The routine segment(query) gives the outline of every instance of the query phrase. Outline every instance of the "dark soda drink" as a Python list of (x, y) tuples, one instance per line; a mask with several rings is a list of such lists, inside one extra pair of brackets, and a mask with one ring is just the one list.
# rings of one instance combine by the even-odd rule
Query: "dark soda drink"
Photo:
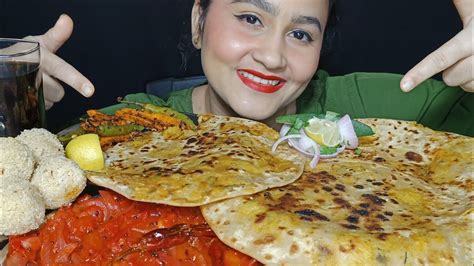
[(0, 62), (0, 137), (7, 136), (17, 136), (22, 130), (37, 127), (45, 127), (45, 123), (44, 102), (42, 86), (42, 77), (39, 71), (39, 64), (35, 63), (16, 61), (5, 62)]

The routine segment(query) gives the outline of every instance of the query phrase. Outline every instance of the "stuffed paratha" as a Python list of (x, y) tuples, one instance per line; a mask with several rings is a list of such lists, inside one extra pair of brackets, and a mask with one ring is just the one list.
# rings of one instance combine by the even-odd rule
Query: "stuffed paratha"
[(362, 140), (360, 157), (354, 152), (346, 151), (337, 158), (321, 161), (315, 169), (306, 169), (301, 178), (289, 185), (264, 191), (255, 195), (239, 197), (201, 207), (204, 217), (221, 240), (230, 246), (257, 259), (265, 264), (278, 265), (472, 265), (473, 225), (473, 159), (474, 139), (453, 134), (436, 132), (411, 122), (374, 119), (363, 120), (375, 129), (376, 135)]
[(149, 133), (132, 141), (121, 143), (107, 150), (106, 169), (102, 172), (89, 172), (88, 177), (92, 182), (111, 189), (133, 200), (167, 204), (177, 206), (197, 206), (222, 199), (251, 194), (270, 188), (286, 185), (297, 179), (303, 171), (305, 158), (286, 145), (276, 154), (271, 153), (271, 146), (278, 137), (278, 133), (264, 124), (244, 119), (205, 115), (200, 117), (200, 123), (195, 131), (178, 131), (174, 133), (169, 131)]

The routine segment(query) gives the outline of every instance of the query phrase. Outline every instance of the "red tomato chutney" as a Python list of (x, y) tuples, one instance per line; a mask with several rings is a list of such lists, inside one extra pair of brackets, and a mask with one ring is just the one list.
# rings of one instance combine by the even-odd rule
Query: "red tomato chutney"
[(102, 189), (97, 197), (86, 195), (82, 196), (72, 205), (58, 209), (39, 229), (23, 235), (9, 237), (9, 249), (5, 265), (142, 265), (262, 265), (248, 256), (227, 246), (218, 239), (206, 223), (198, 208), (180, 207), (132, 201), (114, 192)]

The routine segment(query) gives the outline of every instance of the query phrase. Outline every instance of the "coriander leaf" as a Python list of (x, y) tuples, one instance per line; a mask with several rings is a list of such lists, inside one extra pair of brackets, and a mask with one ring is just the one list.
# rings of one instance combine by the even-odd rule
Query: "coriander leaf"
[(288, 131), (286, 135), (290, 135), (299, 134), (299, 130), (294, 127), (294, 124)]
[(299, 118), (297, 118), (295, 122), (290, 129), (287, 134), (287, 135), (294, 134), (300, 134), (299, 130), (300, 131), (303, 126), (304, 128), (305, 122)]
[(328, 155), (333, 154), (337, 152), (337, 148), (336, 147), (332, 147), (322, 146), (320, 148), (320, 154), (323, 155)]
[(331, 111), (327, 111), (325, 115), (325, 119), (332, 121), (337, 121), (340, 117), (341, 116), (337, 113)]
[(307, 113), (305, 114), (296, 114), (280, 116), (276, 118), (276, 122), (282, 124), (294, 124), (298, 118), (304, 122), (308, 122), (307, 121), (314, 117), (317, 117), (322, 119), (326, 116), (323, 114), (317, 114)]
[(295, 122), (294, 127), (298, 130), (299, 130), (304, 127), (305, 123), (305, 121), (304, 121), (299, 118), (297, 118)]
[(357, 137), (369, 136), (374, 134), (374, 133), (371, 127), (365, 124), (355, 120), (352, 120), (352, 124), (354, 128), (355, 134), (356, 132)]
[[(306, 113), (304, 114), (296, 114), (280, 116), (276, 118), (276, 122), (282, 124), (288, 124), (293, 125), (299, 120), (303, 121), (304, 124), (301, 128), (299, 125), (297, 126), (298, 130), (307, 125), (307, 123), (311, 118), (315, 117), (321, 119), (327, 119), (332, 121), (336, 121), (341, 117), (337, 113), (329, 111), (325, 114)], [(357, 137), (368, 136), (373, 135), (374, 133), (370, 126), (355, 120), (351, 120)], [(299, 132), (291, 131), (296, 134)]]

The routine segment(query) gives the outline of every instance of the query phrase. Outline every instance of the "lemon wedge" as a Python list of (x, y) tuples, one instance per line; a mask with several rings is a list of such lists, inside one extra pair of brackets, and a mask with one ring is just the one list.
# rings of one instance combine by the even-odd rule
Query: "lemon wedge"
[(85, 134), (74, 138), (68, 143), (65, 149), (66, 157), (74, 161), (78, 164), (81, 169), (93, 171), (100, 170), (104, 168), (104, 156), (100, 145), (99, 136), (96, 134)]
[(340, 144), (342, 140), (337, 123), (326, 119), (321, 119), (314, 117), (308, 121), (308, 126), (305, 127), (304, 130), (308, 137), (309, 137), (320, 145), (330, 147), (335, 147)]

